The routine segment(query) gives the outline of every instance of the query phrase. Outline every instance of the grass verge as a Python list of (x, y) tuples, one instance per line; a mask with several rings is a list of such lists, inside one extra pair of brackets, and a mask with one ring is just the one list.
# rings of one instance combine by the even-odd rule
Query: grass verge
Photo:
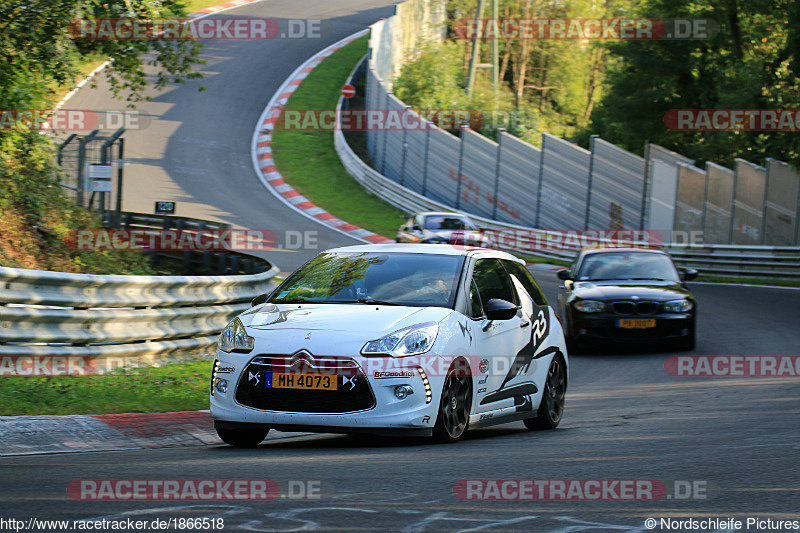
[[(278, 130), (273, 135), (272, 148), (275, 161), (284, 179), (303, 195), (317, 205), (348, 222), (389, 238), (394, 238), (403, 213), (378, 197), (367, 192), (345, 170), (335, 151), (332, 132), (315, 130), (299, 131)], [(335, 109), (342, 85), (352, 70), (367, 51), (367, 37), (362, 37), (333, 54), (312, 71), (289, 100), (284, 109)]]
[(790, 287), (800, 287), (800, 280), (792, 279), (755, 278), (741, 277), (732, 277), (709, 275), (704, 274), (701, 272), (700, 276), (695, 280), (699, 282), (722, 283), (743, 284), (747, 284), (767, 286)]
[(209, 382), (213, 356), (202, 355), (183, 362), (170, 363), (160, 367), (152, 366), (120, 369), (108, 374), (85, 376), (46, 376), (26, 377), (16, 376), (0, 377), (4, 399), (0, 407), (0, 416), (36, 415), (103, 414), (146, 412), (162, 412), (209, 409)]
[[(273, 135), (273, 152), (276, 163), (286, 181), (313, 202), (343, 220), (393, 239), (403, 212), (366, 191), (345, 171), (333, 147), (333, 132), (321, 131), (279, 131)], [(335, 109), (341, 88), (350, 72), (367, 51), (367, 38), (363, 37), (338, 51), (312, 71), (289, 100), (286, 109)], [(795, 287), (800, 287), (800, 280), (701, 275), (697, 281)], [(367, 159), (365, 137), (360, 131), (347, 134), (348, 142), (360, 158)], [(529, 263), (544, 263), (568, 267), (572, 262), (524, 253), (516, 255)], [(352, 102), (356, 108), (361, 101), (359, 93)]]

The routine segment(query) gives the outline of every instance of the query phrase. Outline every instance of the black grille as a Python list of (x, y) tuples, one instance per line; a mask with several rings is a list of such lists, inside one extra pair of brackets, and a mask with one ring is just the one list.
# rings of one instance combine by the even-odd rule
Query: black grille
[(642, 315), (646, 315), (655, 313), (657, 307), (654, 302), (639, 302), (636, 306), (636, 313)]
[(321, 371), (305, 363), (292, 369), (297, 372), (334, 376), (338, 385), (336, 390), (312, 390), (265, 387), (267, 373), (274, 371), (285, 371), (287, 357), (278, 355), (261, 355), (254, 358), (244, 370), (237, 387), (235, 398), (240, 405), (262, 410), (290, 412), (327, 413), (342, 413), (366, 410), (375, 407), (375, 399), (367, 379), (352, 359), (327, 357), (314, 359), (318, 364), (323, 358), (326, 363)]
[(613, 305), (614, 310), (617, 314), (624, 315), (629, 315), (633, 314), (635, 308), (633, 303), (629, 302), (615, 302)]

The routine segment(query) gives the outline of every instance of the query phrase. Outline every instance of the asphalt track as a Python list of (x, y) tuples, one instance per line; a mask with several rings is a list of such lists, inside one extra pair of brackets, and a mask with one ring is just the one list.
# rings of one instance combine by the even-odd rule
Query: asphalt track
[[(324, 48), (393, 13), (392, 2), (381, 0), (338, 0), (331, 2), (308, 0), (264, 0), (217, 15), (223, 17), (257, 17), (278, 19), (282, 33), (287, 34), (290, 19), (320, 20), (319, 37), (265, 40), (206, 40), (203, 58), (208, 62), (197, 69), (204, 73), (204, 79), (171, 86), (162, 92), (149, 91), (153, 101), (137, 104), (140, 129), (129, 129), (125, 134), (125, 177), (123, 191), (123, 209), (152, 214), (155, 201), (176, 201), (176, 215), (226, 222), (241, 228), (273, 231), (285, 249), (256, 253), (274, 262), (283, 272), (291, 271), (325, 248), (355, 244), (361, 242), (333, 231), (289, 209), (264, 188), (254, 172), (250, 153), (252, 136), (260, 114), (282, 82), (303, 62)], [(97, 78), (97, 88), (83, 87), (64, 105), (65, 109), (109, 110), (124, 111), (125, 103), (112, 98), (102, 72)], [(313, 246), (291, 249), (293, 241), (286, 242), (286, 230), (306, 232), (316, 241)]]
[[(643, 531), (646, 518), (727, 518), (798, 519), (800, 378), (675, 378), (664, 371), (664, 360), (675, 352), (656, 345), (647, 349), (612, 349), (572, 356), (566, 415), (557, 431), (532, 433), (520, 423), (474, 431), (456, 445), (432, 445), (427, 441), (322, 435), (272, 441), (250, 451), (221, 446), (0, 458), (0, 517), (79, 520), (223, 517), (226, 530), (257, 531), (335, 530), (340, 531)], [(260, 16), (324, 18), (334, 22), (334, 33), (322, 41), (283, 43), (221, 42), (206, 48), (209, 92), (197, 93), (190, 84), (165, 92), (140, 108), (159, 117), (146, 131), (127, 135), (134, 163), (129, 167), (126, 209), (151, 210), (153, 200), (177, 198), (182, 215), (220, 218), (243, 227), (325, 230), (285, 207), (261, 187), (250, 165), (250, 141), (255, 121), (272, 91), (304, 58), (387, 13), (378, 2), (295, 2), (266, 1), (233, 12)], [(700, 304), (697, 349), (689, 353), (709, 355), (794, 355), (800, 343), (800, 292), (794, 290), (691, 284)], [(75, 479), (256, 479), (275, 479), (284, 491), (290, 481), (320, 481), (320, 499), (229, 502), (77, 501), (67, 496), (66, 486)], [(661, 480), (673, 495), (654, 501), (569, 500), (565, 501), (462, 501), (454, 496), (453, 487), (461, 479), (613, 480), (617, 479)], [(82, 91), (67, 107), (105, 106), (100, 92)], [(558, 282), (552, 272), (536, 272), (550, 300), (555, 303)], [(706, 489), (685, 500), (672, 490), (675, 479)], [(274, 259), (286, 271), (312, 251), (302, 251)], [(332, 233), (329, 244), (347, 244), (351, 239)], [(670, 531), (689, 531), (693, 528), (677, 526)]]

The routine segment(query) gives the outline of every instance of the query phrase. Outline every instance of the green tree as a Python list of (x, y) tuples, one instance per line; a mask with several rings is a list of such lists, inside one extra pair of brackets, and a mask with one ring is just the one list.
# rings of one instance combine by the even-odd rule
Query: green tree
[(52, 96), (51, 81), (60, 86), (70, 84), (78, 72), (76, 64), (80, 57), (92, 53), (100, 53), (112, 60), (106, 74), (116, 95), (124, 95), (130, 102), (143, 99), (142, 91), (148, 85), (143, 68), (146, 62), (160, 67), (154, 85), (159, 88), (169, 83), (199, 77), (200, 73), (192, 72), (193, 65), (201, 62), (199, 55), (202, 45), (193, 41), (99, 40), (73, 40), (68, 31), (70, 20), (77, 19), (121, 18), (149, 20), (159, 17), (171, 17), (183, 15), (184, 7), (180, 0), (165, 0), (158, 2), (150, 0), (3, 0), (0, 4), (0, 109), (18, 109), (47, 106)]
[(766, 157), (774, 157), (800, 165), (800, 144), (794, 132), (678, 132), (667, 129), (662, 119), (670, 109), (795, 109), (800, 107), (800, 45), (800, 4), (790, 0), (643, 0), (632, 8), (630, 15), (651, 18), (706, 18), (715, 20), (721, 28), (717, 36), (704, 40), (619, 41), (608, 44), (609, 67), (608, 87), (600, 105), (593, 111), (589, 131), (640, 154), (646, 139), (701, 161), (710, 161), (730, 166), (737, 157), (760, 163)]

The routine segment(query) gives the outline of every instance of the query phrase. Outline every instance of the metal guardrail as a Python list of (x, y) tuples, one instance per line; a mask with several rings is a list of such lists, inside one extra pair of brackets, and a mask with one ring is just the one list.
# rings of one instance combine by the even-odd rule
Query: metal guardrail
[[(188, 251), (178, 252), (160, 251), (150, 252), (152, 267), (168, 265), (175, 269), (180, 269), (184, 275), (253, 274), (269, 270), (272, 266), (265, 260), (232, 250), (220, 251)], [(228, 224), (168, 215), (154, 215), (129, 212), (122, 212), (121, 217), (121, 228), (127, 230), (143, 230), (148, 233), (169, 230), (190, 232), (231, 230), (232, 226)], [(110, 226), (109, 219), (106, 226)]]
[[(742, 277), (800, 278), (800, 247), (720, 245), (699, 246), (666, 244), (664, 248), (671, 254), (678, 267), (694, 268), (703, 273), (723, 276)], [(339, 157), (348, 173), (366, 189), (396, 207), (409, 213), (428, 210), (459, 212), (465, 214), (483, 228), (540, 237), (546, 241), (549, 231), (505, 223), (467, 213), (421, 195), (384, 176), (358, 157), (349, 145), (341, 128), (334, 129), (334, 146)], [(549, 248), (532, 250), (514, 246), (506, 247), (501, 248), (554, 259), (570, 261), (575, 257), (577, 249), (565, 249)], [(355, 75), (359, 68), (360, 63), (351, 73), (347, 83), (352, 84)], [(344, 100), (340, 97), (336, 110), (341, 111)]]
[(789, 278), (800, 279), (800, 247), (745, 246), (733, 245), (707, 245), (709, 246), (667, 247), (675, 262), (680, 266), (698, 269), (702, 273), (721, 276), (742, 277), (754, 277)]
[[(79, 357), (92, 361), (91, 367), (100, 372), (125, 364), (163, 359), (177, 352), (209, 349), (215, 344), (219, 333), (228, 321), (249, 307), (251, 298), (272, 290), (278, 269), (261, 259), (247, 257), (266, 271), (245, 275), (207, 276), (166, 276), (90, 275), (0, 267), (0, 357), (3, 361), (2, 369), (14, 364), (4, 358), (34, 357), (43, 358)], [(135, 214), (127, 218), (131, 222), (146, 222)], [(186, 230), (192, 225), (185, 221)]]

